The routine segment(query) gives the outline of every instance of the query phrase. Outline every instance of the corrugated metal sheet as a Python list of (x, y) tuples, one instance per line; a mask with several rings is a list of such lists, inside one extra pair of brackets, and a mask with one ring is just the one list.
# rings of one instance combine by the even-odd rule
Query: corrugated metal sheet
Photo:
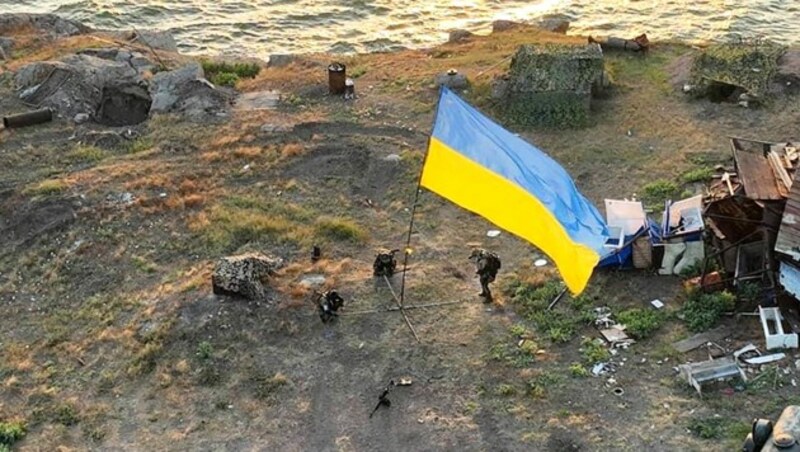
[(785, 186), (776, 178), (768, 159), (763, 153), (744, 150), (735, 144), (733, 144), (733, 151), (737, 172), (746, 194), (749, 198), (759, 200), (777, 200), (785, 198), (787, 194)]
[(785, 290), (799, 300), (800, 300), (800, 269), (792, 265), (785, 262), (780, 262), (780, 282)]
[(785, 206), (777, 239), (775, 247), (776, 251), (787, 255), (800, 262), (800, 184), (796, 182), (800, 176), (800, 171), (796, 171), (793, 186)]

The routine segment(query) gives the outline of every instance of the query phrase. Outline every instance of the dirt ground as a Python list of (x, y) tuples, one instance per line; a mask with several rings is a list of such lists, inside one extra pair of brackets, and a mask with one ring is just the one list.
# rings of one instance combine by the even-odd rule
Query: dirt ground
[[(13, 447), (23, 450), (285, 450), (289, 451), (436, 450), (587, 450), (720, 451), (738, 448), (755, 416), (776, 419), (785, 404), (798, 403), (794, 353), (779, 364), (772, 383), (733, 388), (725, 383), (710, 388), (702, 398), (676, 377), (675, 365), (709, 358), (707, 348), (680, 355), (669, 344), (691, 335), (676, 314), (684, 298), (681, 280), (644, 271), (598, 271), (589, 290), (593, 306), (649, 308), (649, 300), (661, 299), (672, 316), (653, 336), (615, 354), (616, 373), (599, 377), (574, 375), (573, 366), (584, 367), (583, 337), (600, 337), (594, 326), (584, 324), (564, 342), (553, 342), (518, 313), (503, 287), (521, 276), (552, 279), (552, 268), (532, 269), (530, 263), (540, 256), (534, 248), (506, 234), (488, 239), (489, 223), (424, 191), (420, 198), (405, 289), (408, 304), (463, 301), (453, 305), (407, 311), (422, 343), (416, 343), (399, 312), (382, 312), (395, 304), (385, 282), (371, 277), (371, 263), (378, 248), (402, 248), (436, 98), (432, 75), (456, 66), (475, 82), (465, 96), (491, 114), (498, 111), (484, 95), (491, 77), (508, 66), (503, 60), (519, 42), (566, 39), (534, 32), (512, 32), (432, 50), (358, 56), (346, 60), (357, 72), (358, 100), (347, 103), (324, 95), (326, 55), (310, 55), (286, 68), (268, 69), (237, 87), (242, 90), (280, 89), (285, 100), (276, 111), (237, 112), (224, 124), (195, 124), (164, 115), (130, 129), (135, 140), (105, 150), (76, 143), (76, 131), (113, 129), (61, 120), (35, 127), (0, 132), (0, 420), (25, 422), (28, 434)], [(606, 55), (615, 86), (608, 97), (594, 102), (592, 127), (576, 130), (528, 130), (519, 132), (563, 164), (586, 195), (600, 207), (605, 197), (628, 198), (656, 180), (677, 181), (683, 190), (697, 189), (680, 177), (700, 164), (730, 164), (727, 135), (779, 141), (797, 139), (800, 110), (797, 97), (778, 98), (761, 110), (686, 99), (672, 81), (679, 79), (677, 59), (696, 50), (663, 44), (644, 57), (628, 54)], [(283, 257), (289, 264), (271, 280), (268, 299), (257, 303), (212, 294), (209, 274), (219, 256), (255, 250)], [(468, 253), (477, 244), (495, 250), (504, 260), (494, 305), (480, 304)], [(342, 318), (322, 325), (300, 280), (320, 274), (348, 300)], [(756, 318), (730, 316), (720, 323), (729, 334), (718, 343), (728, 350), (763, 341)], [(534, 356), (522, 365), (496, 352), (519, 348), (515, 327), (526, 327), (536, 345)], [(0, 113), (21, 111), (7, 72), (0, 76)], [(391, 406), (369, 416), (384, 385), (402, 377), (414, 383), (391, 390)], [(703, 438), (693, 427), (711, 418), (725, 423), (724, 432)], [(313, 244), (322, 246), (324, 260), (310, 263)], [(264, 132), (263, 124), (290, 126), (284, 132)], [(567, 298), (555, 308), (567, 313), (571, 302)]]

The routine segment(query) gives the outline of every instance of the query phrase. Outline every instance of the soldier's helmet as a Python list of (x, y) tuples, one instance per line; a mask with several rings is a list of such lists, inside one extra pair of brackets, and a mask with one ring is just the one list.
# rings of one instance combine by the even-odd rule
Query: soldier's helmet
[(468, 259), (472, 260), (473, 259), (477, 259), (481, 257), (484, 253), (484, 250), (479, 248), (473, 248), (471, 253)]

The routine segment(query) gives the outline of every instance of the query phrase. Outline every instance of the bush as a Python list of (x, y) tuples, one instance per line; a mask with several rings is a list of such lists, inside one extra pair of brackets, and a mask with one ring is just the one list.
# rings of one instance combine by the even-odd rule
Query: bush
[(10, 447), (17, 441), (21, 439), (25, 436), (26, 430), (24, 423), (20, 422), (0, 422), (0, 449), (4, 446)]
[(658, 180), (643, 186), (643, 195), (645, 200), (652, 203), (661, 203), (675, 196), (679, 193), (679, 188), (675, 183), (663, 180)]
[(528, 387), (531, 395), (536, 398), (541, 398), (545, 396), (548, 388), (559, 386), (562, 382), (562, 377), (556, 374), (549, 372), (543, 372), (528, 381)]
[(65, 426), (71, 426), (77, 424), (80, 420), (76, 408), (72, 405), (68, 403), (64, 403), (58, 406), (57, 406), (55, 410), (54, 421), (60, 423)]
[(210, 80), (213, 84), (221, 86), (235, 87), (236, 84), (240, 79), (238, 75), (233, 73), (220, 73), (211, 76)]
[(196, 355), (200, 360), (207, 360), (211, 358), (213, 354), (213, 347), (208, 341), (203, 341), (198, 345)]
[(254, 63), (238, 63), (216, 62), (205, 60), (201, 62), (201, 64), (208, 80), (217, 85), (228, 86), (234, 86), (240, 79), (247, 78), (253, 78), (257, 76), (260, 71), (260, 66)]
[(588, 365), (593, 365), (597, 363), (607, 361), (612, 356), (602, 341), (589, 338), (585, 338), (582, 343), (582, 349), (581, 349), (584, 360)]
[(733, 310), (736, 304), (736, 297), (727, 291), (712, 293), (705, 293), (700, 290), (695, 290), (689, 294), (687, 301), (683, 305), (681, 312), (689, 330), (693, 332), (702, 332), (712, 327), (716, 324), (723, 313)]
[(664, 315), (659, 311), (648, 309), (635, 308), (620, 312), (616, 316), (618, 321), (626, 326), (626, 333), (636, 339), (643, 339), (648, 337), (654, 332), (660, 328), (664, 321)]
[(699, 438), (706, 439), (734, 439), (742, 441), (751, 430), (750, 424), (732, 419), (714, 417), (708, 418), (692, 419), (688, 426), (689, 431)]
[(681, 181), (685, 183), (702, 182), (712, 178), (714, 172), (713, 168), (707, 167), (701, 167), (688, 171), (681, 176)]
[(584, 378), (590, 375), (589, 371), (580, 363), (572, 363), (569, 368), (570, 374), (575, 378)]

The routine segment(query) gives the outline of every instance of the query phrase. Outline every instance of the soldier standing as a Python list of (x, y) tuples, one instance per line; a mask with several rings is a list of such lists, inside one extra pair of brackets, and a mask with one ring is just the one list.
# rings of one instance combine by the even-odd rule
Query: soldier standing
[(492, 295), (488, 285), (495, 281), (498, 272), (501, 267), (501, 262), (498, 256), (494, 253), (481, 249), (473, 249), (473, 250), (468, 260), (473, 260), (476, 266), (476, 273), (479, 277), (481, 288), (481, 292), (479, 296), (484, 298), (484, 303), (490, 303), (492, 300)]

